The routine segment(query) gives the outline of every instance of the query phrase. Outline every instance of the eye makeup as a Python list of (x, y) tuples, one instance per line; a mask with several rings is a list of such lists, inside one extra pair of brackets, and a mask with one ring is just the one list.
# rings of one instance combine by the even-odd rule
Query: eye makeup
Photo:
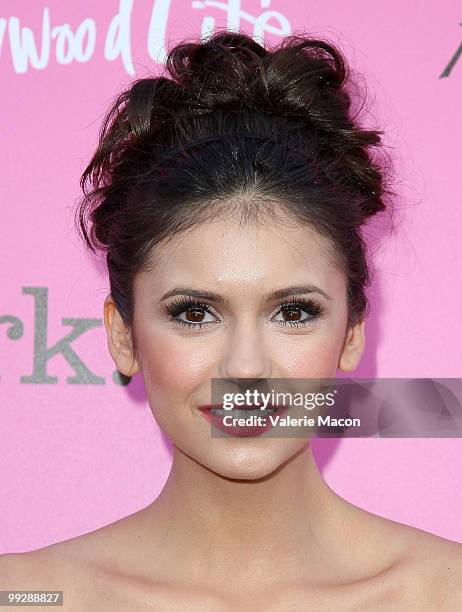
[[(299, 320), (289, 320), (275, 321), (276, 324), (281, 326), (300, 327), (306, 326), (325, 316), (325, 309), (321, 304), (312, 298), (297, 296), (279, 305), (276, 310), (275, 316), (288, 311), (292, 313), (300, 311), (306, 313), (306, 318)], [(187, 321), (178, 317), (182, 314), (188, 311), (199, 313), (203, 311), (213, 316), (217, 316), (210, 305), (192, 296), (183, 296), (174, 300), (169, 304), (163, 304), (169, 319), (185, 327), (193, 329), (205, 327), (216, 324), (212, 322), (194, 321)]]

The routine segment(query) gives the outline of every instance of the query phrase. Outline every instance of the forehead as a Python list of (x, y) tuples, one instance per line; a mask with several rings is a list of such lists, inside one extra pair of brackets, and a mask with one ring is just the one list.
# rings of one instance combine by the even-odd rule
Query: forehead
[(155, 281), (156, 293), (161, 293), (169, 289), (173, 284), (185, 284), (203, 289), (222, 289), (227, 292), (238, 291), (267, 290), (297, 282), (315, 282), (328, 293), (345, 287), (345, 275), (339, 268), (329, 240), (309, 227), (293, 223), (281, 223), (274, 220), (242, 223), (233, 218), (206, 222), (178, 235), (159, 245), (155, 250), (153, 260), (156, 264), (151, 271), (140, 274), (139, 283)]

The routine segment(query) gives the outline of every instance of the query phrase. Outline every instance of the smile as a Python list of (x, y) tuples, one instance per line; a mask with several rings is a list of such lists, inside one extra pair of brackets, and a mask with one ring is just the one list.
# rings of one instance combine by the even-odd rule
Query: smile
[(261, 405), (251, 405), (240, 408), (226, 409), (221, 405), (208, 405), (200, 408), (201, 414), (217, 429), (232, 436), (239, 437), (248, 437), (261, 435), (273, 427), (272, 421), (268, 418), (270, 415), (281, 414), (288, 409), (284, 406), (277, 406), (269, 405), (263, 409)]

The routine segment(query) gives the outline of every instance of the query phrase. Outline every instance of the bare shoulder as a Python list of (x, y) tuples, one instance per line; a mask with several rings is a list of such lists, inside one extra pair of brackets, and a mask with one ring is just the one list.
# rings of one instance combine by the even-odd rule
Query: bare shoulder
[(403, 567), (406, 568), (405, 574), (409, 579), (410, 584), (415, 586), (415, 591), (421, 596), (421, 601), (431, 609), (439, 610), (446, 612), (458, 611), (462, 610), (462, 544), (438, 536), (412, 527), (407, 527), (409, 537), (407, 549), (403, 556)]
[(89, 567), (77, 562), (76, 558), (59, 554), (59, 545), (50, 551), (48, 547), (28, 552), (3, 554), (0, 558), (0, 590), (9, 591), (63, 591), (65, 608), (71, 611), (80, 609), (88, 603), (88, 589), (95, 592), (90, 582), (94, 582), (94, 574), (88, 571)]
[(403, 526), (408, 532), (407, 544), (410, 555), (414, 557), (418, 563), (426, 564), (432, 567), (438, 567), (445, 568), (450, 573), (453, 571), (462, 571), (462, 544), (410, 526)]
[[(28, 552), (0, 554), (0, 590), (59, 590), (64, 592), (65, 608), (72, 612), (87, 609), (116, 612), (127, 608), (120, 607), (126, 598), (122, 588), (124, 576), (111, 571), (115, 559), (123, 559), (131, 563), (129, 541), (133, 541), (133, 526), (139, 513), (129, 516), (90, 532)], [(121, 587), (121, 592), (114, 598), (117, 584)]]
[(369, 593), (376, 609), (397, 610), (405, 609), (423, 612), (462, 612), (462, 544), (436, 535), (418, 528), (359, 509), (359, 523), (364, 535), (362, 539), (365, 562), (376, 569), (368, 582), (367, 593)]
[(416, 542), (421, 546), (420, 555), (421, 561), (433, 570), (441, 579), (446, 585), (458, 586), (462, 595), (462, 544), (429, 533), (423, 532), (418, 536)]
[[(110, 530), (99, 530), (28, 552), (0, 554), (0, 590), (20, 590), (63, 591), (65, 609), (72, 610), (94, 609), (98, 602), (104, 600), (106, 586), (104, 567), (104, 562), (100, 563), (99, 555), (103, 541), (107, 541)], [(97, 608), (104, 610), (104, 606)]]
[(52, 555), (45, 553), (41, 550), (36, 551), (4, 554), (0, 556), (0, 583), (1, 589), (25, 589), (42, 588), (43, 583), (49, 580), (52, 588), (57, 572), (60, 567), (56, 560)]
[(120, 554), (127, 544), (129, 537), (133, 536), (131, 526), (142, 512), (137, 512), (91, 531), (68, 539), (57, 542), (29, 552), (0, 554), (0, 570), (11, 572), (26, 567), (32, 572), (36, 571), (45, 576), (50, 572), (55, 572), (71, 566), (73, 572), (77, 570), (103, 564), (116, 553)]

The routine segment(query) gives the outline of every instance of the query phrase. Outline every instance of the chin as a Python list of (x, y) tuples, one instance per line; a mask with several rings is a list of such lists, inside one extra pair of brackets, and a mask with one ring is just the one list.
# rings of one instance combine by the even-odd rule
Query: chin
[(241, 438), (237, 440), (225, 440), (230, 444), (219, 449), (214, 448), (214, 454), (199, 461), (206, 467), (222, 477), (243, 480), (257, 480), (269, 476), (298, 454), (300, 450), (308, 444), (307, 440), (291, 438), (293, 439), (270, 438), (250, 440)]

